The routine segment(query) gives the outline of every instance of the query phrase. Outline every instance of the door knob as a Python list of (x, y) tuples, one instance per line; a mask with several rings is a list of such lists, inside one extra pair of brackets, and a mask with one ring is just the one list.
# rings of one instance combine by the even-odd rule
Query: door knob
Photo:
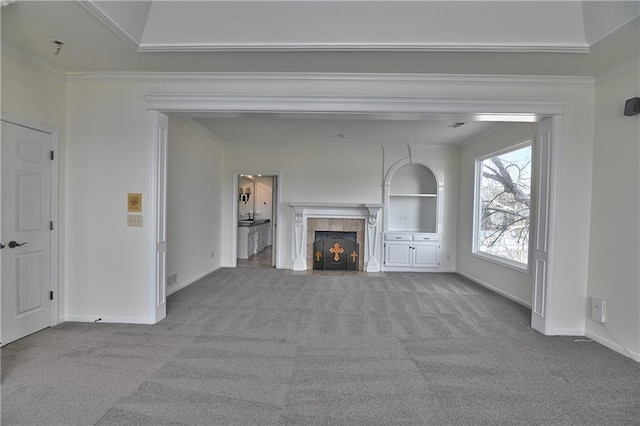
[(9, 242), (8, 245), (9, 248), (13, 248), (25, 245), (28, 242), (21, 243), (17, 243), (17, 242), (12, 240), (12, 241)]
[(0, 243), (0, 249), (3, 249), (5, 246), (3, 243)]

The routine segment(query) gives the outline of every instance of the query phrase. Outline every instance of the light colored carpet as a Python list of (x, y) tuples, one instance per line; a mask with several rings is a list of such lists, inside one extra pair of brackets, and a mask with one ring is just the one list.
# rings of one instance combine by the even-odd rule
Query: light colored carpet
[(529, 328), (530, 311), (453, 274), (392, 273), (369, 276), (362, 274), (300, 274), (272, 269), (239, 268), (220, 270), (169, 297), (167, 318), (155, 326), (65, 323), (27, 337), (2, 349), (2, 424), (85, 425), (365, 425), (388, 424), (435, 425), (523, 424), (538, 425), (637, 425), (640, 421), (640, 365), (595, 343), (576, 342), (570, 337), (545, 337)]

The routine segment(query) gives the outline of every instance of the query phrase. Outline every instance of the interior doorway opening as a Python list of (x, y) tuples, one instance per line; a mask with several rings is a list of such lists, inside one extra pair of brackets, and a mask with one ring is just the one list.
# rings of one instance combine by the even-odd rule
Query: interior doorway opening
[(237, 267), (277, 267), (278, 240), (277, 236), (278, 208), (278, 176), (273, 174), (250, 172), (238, 173), (234, 181), (234, 192), (237, 196), (236, 201), (234, 234), (236, 253), (235, 259)]

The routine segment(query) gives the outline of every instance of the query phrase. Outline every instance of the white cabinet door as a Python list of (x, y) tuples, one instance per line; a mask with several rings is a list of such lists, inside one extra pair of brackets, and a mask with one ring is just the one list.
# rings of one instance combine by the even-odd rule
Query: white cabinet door
[(412, 265), (412, 247), (410, 242), (385, 242), (385, 265), (392, 267), (394, 266), (399, 267), (408, 267)]
[(439, 243), (420, 243), (414, 242), (413, 247), (413, 251), (414, 259), (413, 266), (418, 267), (439, 267)]

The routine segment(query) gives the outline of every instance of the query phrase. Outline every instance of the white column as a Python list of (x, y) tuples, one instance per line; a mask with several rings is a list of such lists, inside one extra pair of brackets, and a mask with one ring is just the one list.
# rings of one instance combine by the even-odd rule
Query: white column
[(293, 246), (294, 252), (292, 269), (295, 271), (304, 271), (307, 269), (306, 260), (306, 237), (307, 225), (303, 207), (297, 207), (291, 206), (294, 214), (293, 229), (293, 234), (294, 242)]
[(368, 210), (369, 214), (367, 222), (367, 261), (365, 265), (365, 272), (378, 272), (381, 270), (377, 252), (378, 245), (379, 225), (379, 214), (381, 207), (366, 206)]

